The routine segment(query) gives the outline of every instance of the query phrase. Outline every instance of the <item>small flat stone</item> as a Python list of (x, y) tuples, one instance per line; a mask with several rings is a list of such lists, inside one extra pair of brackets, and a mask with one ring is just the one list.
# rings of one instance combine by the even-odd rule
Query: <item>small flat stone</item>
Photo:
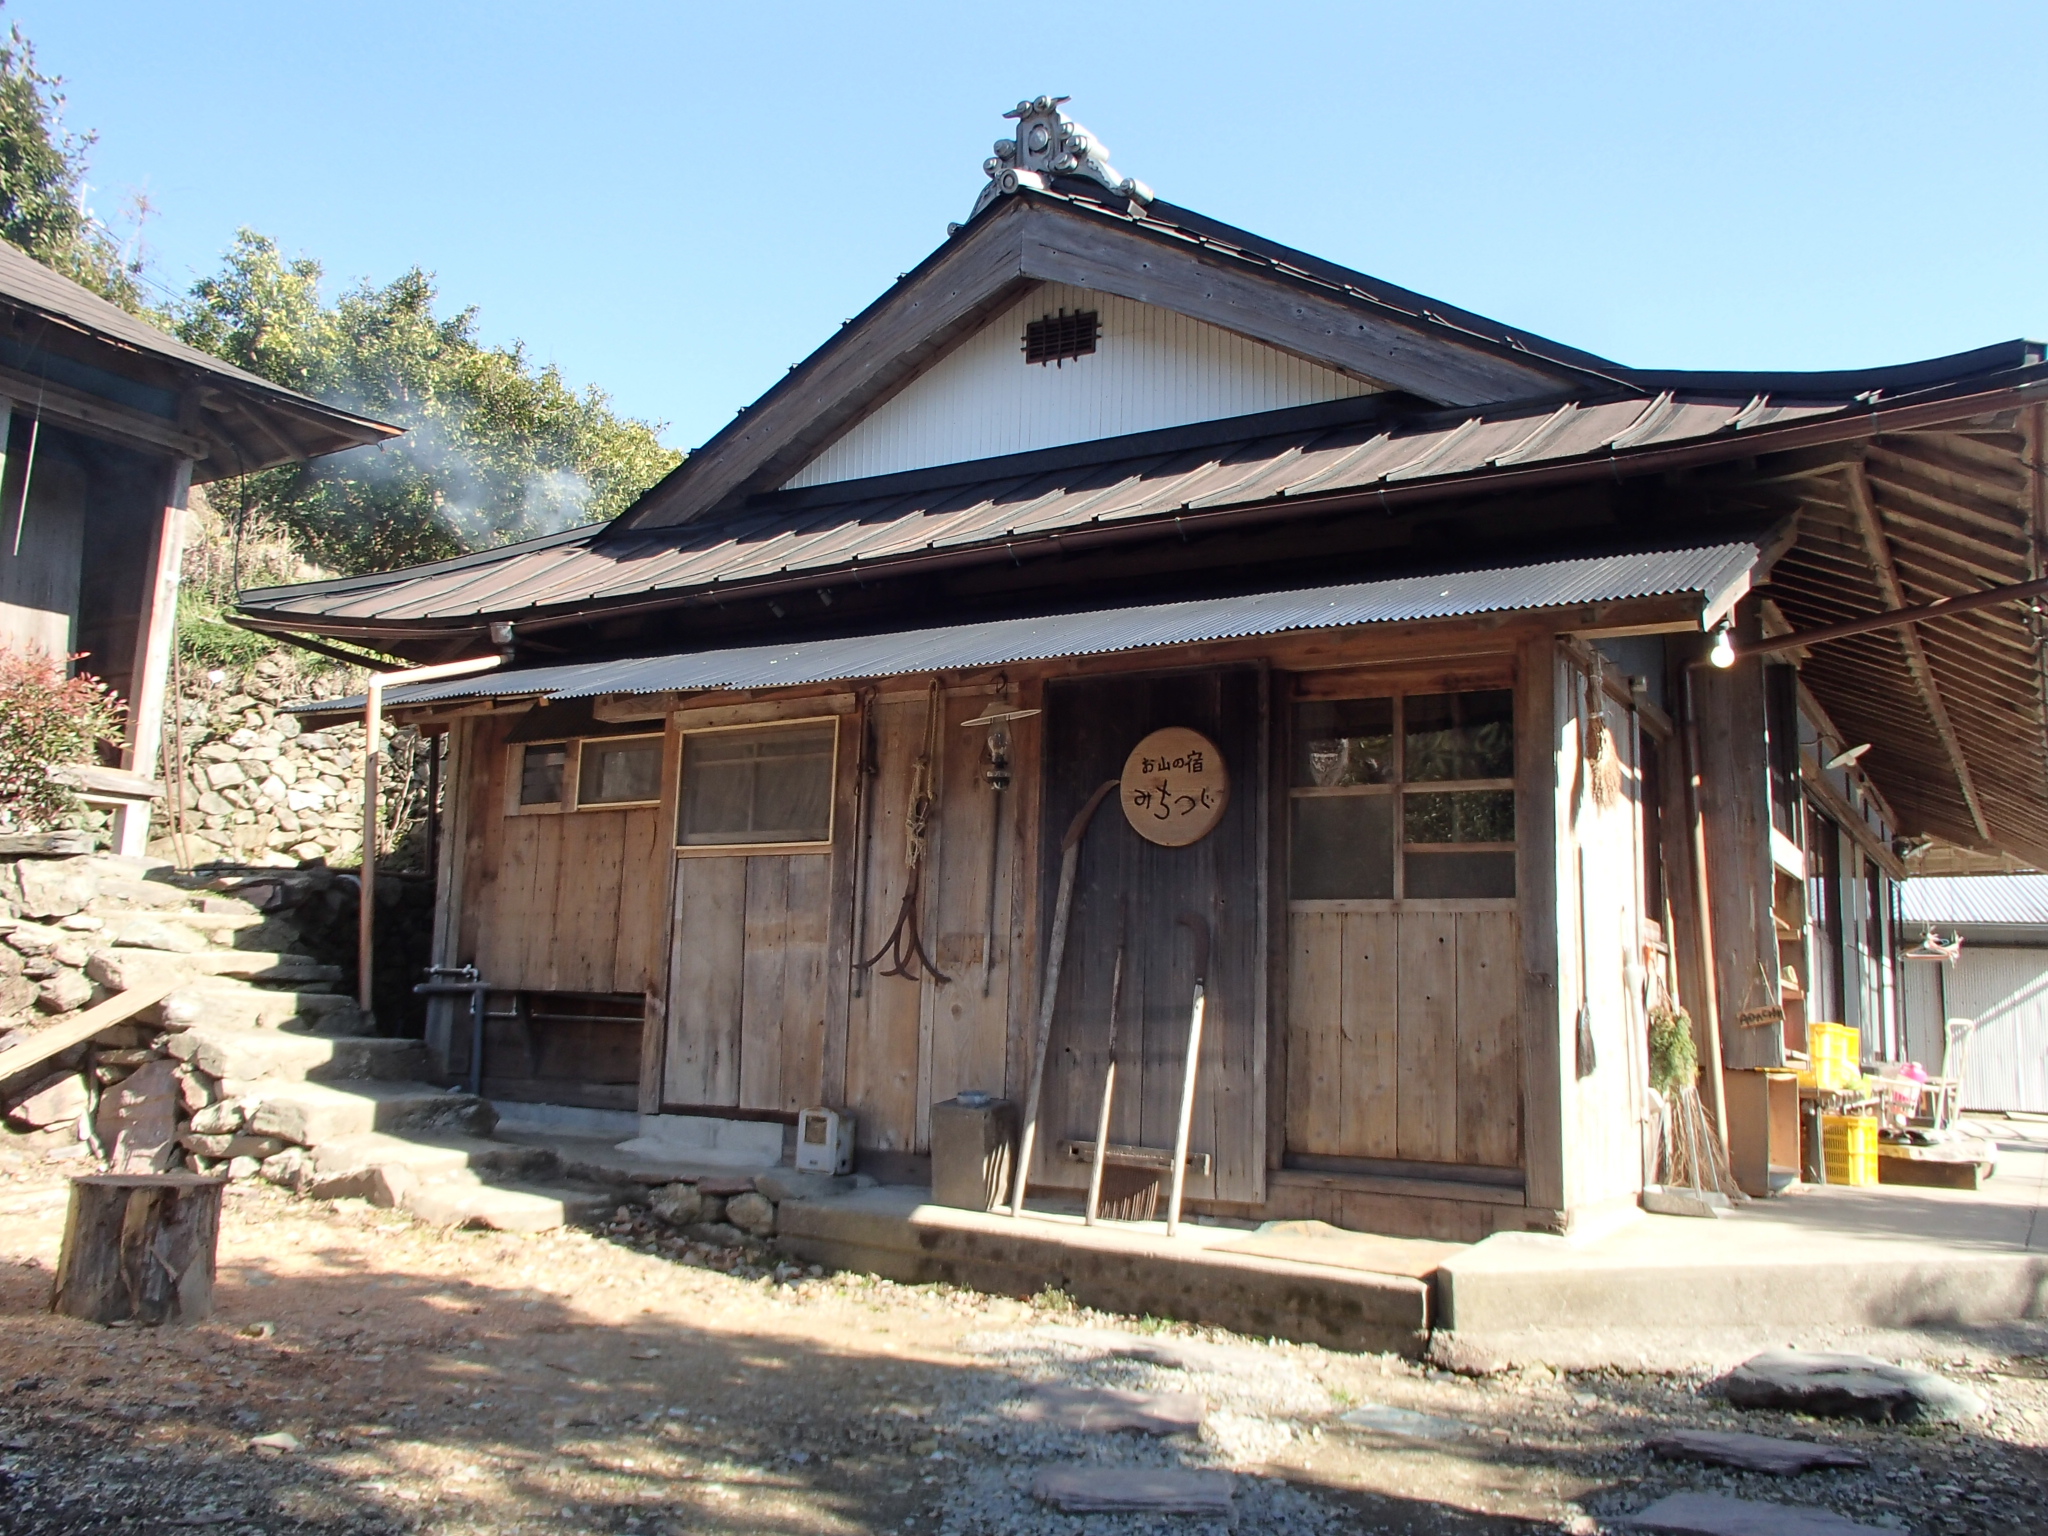
[(1702, 1463), (1764, 1473), (1788, 1474), (1823, 1468), (1867, 1467), (1869, 1459), (1852, 1449), (1815, 1442), (1742, 1433), (1681, 1428), (1648, 1441), (1647, 1448), (1661, 1459)]
[(1898, 1531), (1853, 1521), (1829, 1510), (1739, 1499), (1723, 1495), (1687, 1492), (1669, 1495), (1627, 1518), (1613, 1522), (1649, 1530), (1683, 1533), (1687, 1536), (1898, 1536)]
[(1042, 1468), (1032, 1480), (1032, 1496), (1067, 1513), (1124, 1512), (1229, 1515), (1235, 1482), (1228, 1472), (1176, 1469), (1075, 1466)]
[(1468, 1432), (1467, 1426), (1456, 1420), (1392, 1406), (1367, 1403), (1340, 1415), (1340, 1422), (1348, 1426), (1408, 1438), (1435, 1440), (1449, 1440), (1464, 1437)]
[(1979, 1418), (1989, 1407), (1982, 1397), (1933, 1373), (1894, 1365), (1861, 1354), (1773, 1350), (1751, 1358), (1729, 1375), (1723, 1388), (1728, 1401), (1740, 1407), (1781, 1409), (1828, 1417), (1851, 1417), (1873, 1422), (1916, 1423), (1948, 1422)]
[(727, 1197), (753, 1193), (757, 1187), (752, 1176), (712, 1176), (699, 1179), (696, 1187), (701, 1195)]
[(289, 1432), (281, 1431), (254, 1437), (248, 1443), (250, 1448), (260, 1453), (275, 1456), (291, 1454), (301, 1449), (301, 1442)]
[(1068, 1430), (1098, 1432), (1129, 1430), (1158, 1435), (1197, 1432), (1205, 1414), (1203, 1400), (1194, 1393), (1158, 1393), (1053, 1385), (1036, 1386), (1017, 1416), (1022, 1420)]

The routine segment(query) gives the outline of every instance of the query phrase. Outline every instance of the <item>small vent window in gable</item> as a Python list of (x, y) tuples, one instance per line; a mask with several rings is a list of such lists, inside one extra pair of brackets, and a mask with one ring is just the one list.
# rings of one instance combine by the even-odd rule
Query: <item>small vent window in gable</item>
[(1056, 364), (1096, 352), (1100, 330), (1099, 313), (1093, 310), (1070, 312), (1063, 309), (1057, 314), (1029, 322), (1026, 326), (1024, 348), (1026, 364)]

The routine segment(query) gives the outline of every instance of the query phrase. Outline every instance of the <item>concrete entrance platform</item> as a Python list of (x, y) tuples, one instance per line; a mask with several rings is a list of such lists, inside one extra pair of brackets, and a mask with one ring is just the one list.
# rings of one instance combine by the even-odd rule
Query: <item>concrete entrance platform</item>
[(1639, 1215), (1588, 1239), (1500, 1233), (1468, 1248), (1444, 1244), (1421, 1265), (1391, 1251), (1378, 1273), (1371, 1252), (1348, 1268), (1241, 1250), (1250, 1234), (1243, 1225), (1187, 1225), (1170, 1240), (1159, 1222), (1086, 1227), (1077, 1215), (1031, 1211), (1024, 1219), (931, 1205), (921, 1189), (887, 1185), (819, 1201), (786, 1201), (778, 1210), (782, 1242), (802, 1258), (912, 1282), (945, 1282), (1021, 1296), (1053, 1285), (1090, 1307), (1199, 1322), (1350, 1350), (1385, 1350), (1473, 1364), (1538, 1360), (1560, 1366), (1670, 1367), (1730, 1362), (1769, 1344), (1808, 1343), (1908, 1329), (1951, 1338), (1973, 1328), (2029, 1325), (2048, 1333), (2048, 1145), (2008, 1141), (1999, 1175), (1980, 1192), (1887, 1186), (1804, 1190), (1712, 1220)]
[(1830, 1331), (1958, 1329), (2048, 1319), (2048, 1144), (2004, 1137), (1998, 1175), (1975, 1192), (1898, 1186), (1811, 1188), (1745, 1206), (1717, 1221), (1648, 1215), (1585, 1241), (1525, 1233), (1497, 1234), (1444, 1262), (1436, 1272), (1437, 1328), (1449, 1330), (1471, 1354), (1572, 1365), (1643, 1363), (1658, 1354), (1658, 1339), (1690, 1334), (1728, 1340)]
[(1278, 1337), (1350, 1350), (1421, 1354), (1430, 1325), (1430, 1285), (1428, 1279), (1220, 1250), (1251, 1235), (1247, 1226), (1187, 1225), (1169, 1239), (1161, 1222), (1107, 1224), (1089, 1229), (1078, 1215), (1028, 1211), (1022, 1218), (932, 1205), (923, 1189), (881, 1186), (825, 1200), (784, 1202), (777, 1211), (780, 1242), (804, 1260), (860, 1270), (909, 1283), (945, 1282), (1000, 1294), (1031, 1295), (1054, 1286), (1084, 1305), (1106, 1310), (1203, 1322), (1259, 1337)]

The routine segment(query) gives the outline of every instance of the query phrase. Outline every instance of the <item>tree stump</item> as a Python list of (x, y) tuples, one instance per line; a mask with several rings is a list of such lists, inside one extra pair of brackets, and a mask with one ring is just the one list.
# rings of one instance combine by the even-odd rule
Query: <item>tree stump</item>
[(74, 1179), (51, 1306), (54, 1312), (104, 1324), (126, 1321), (148, 1325), (197, 1322), (210, 1315), (224, 1179), (182, 1173), (85, 1175)]

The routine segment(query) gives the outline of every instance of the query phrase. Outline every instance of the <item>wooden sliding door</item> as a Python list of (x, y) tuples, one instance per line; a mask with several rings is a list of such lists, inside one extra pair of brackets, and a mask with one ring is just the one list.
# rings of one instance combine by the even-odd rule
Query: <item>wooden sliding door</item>
[(1290, 1165), (1337, 1172), (1443, 1174), (1519, 1169), (1522, 1159), (1519, 963), (1512, 678), (1505, 663), (1497, 673), (1479, 667), (1456, 675), (1322, 674), (1293, 678), (1284, 710), (1287, 850), (1286, 1159)]

